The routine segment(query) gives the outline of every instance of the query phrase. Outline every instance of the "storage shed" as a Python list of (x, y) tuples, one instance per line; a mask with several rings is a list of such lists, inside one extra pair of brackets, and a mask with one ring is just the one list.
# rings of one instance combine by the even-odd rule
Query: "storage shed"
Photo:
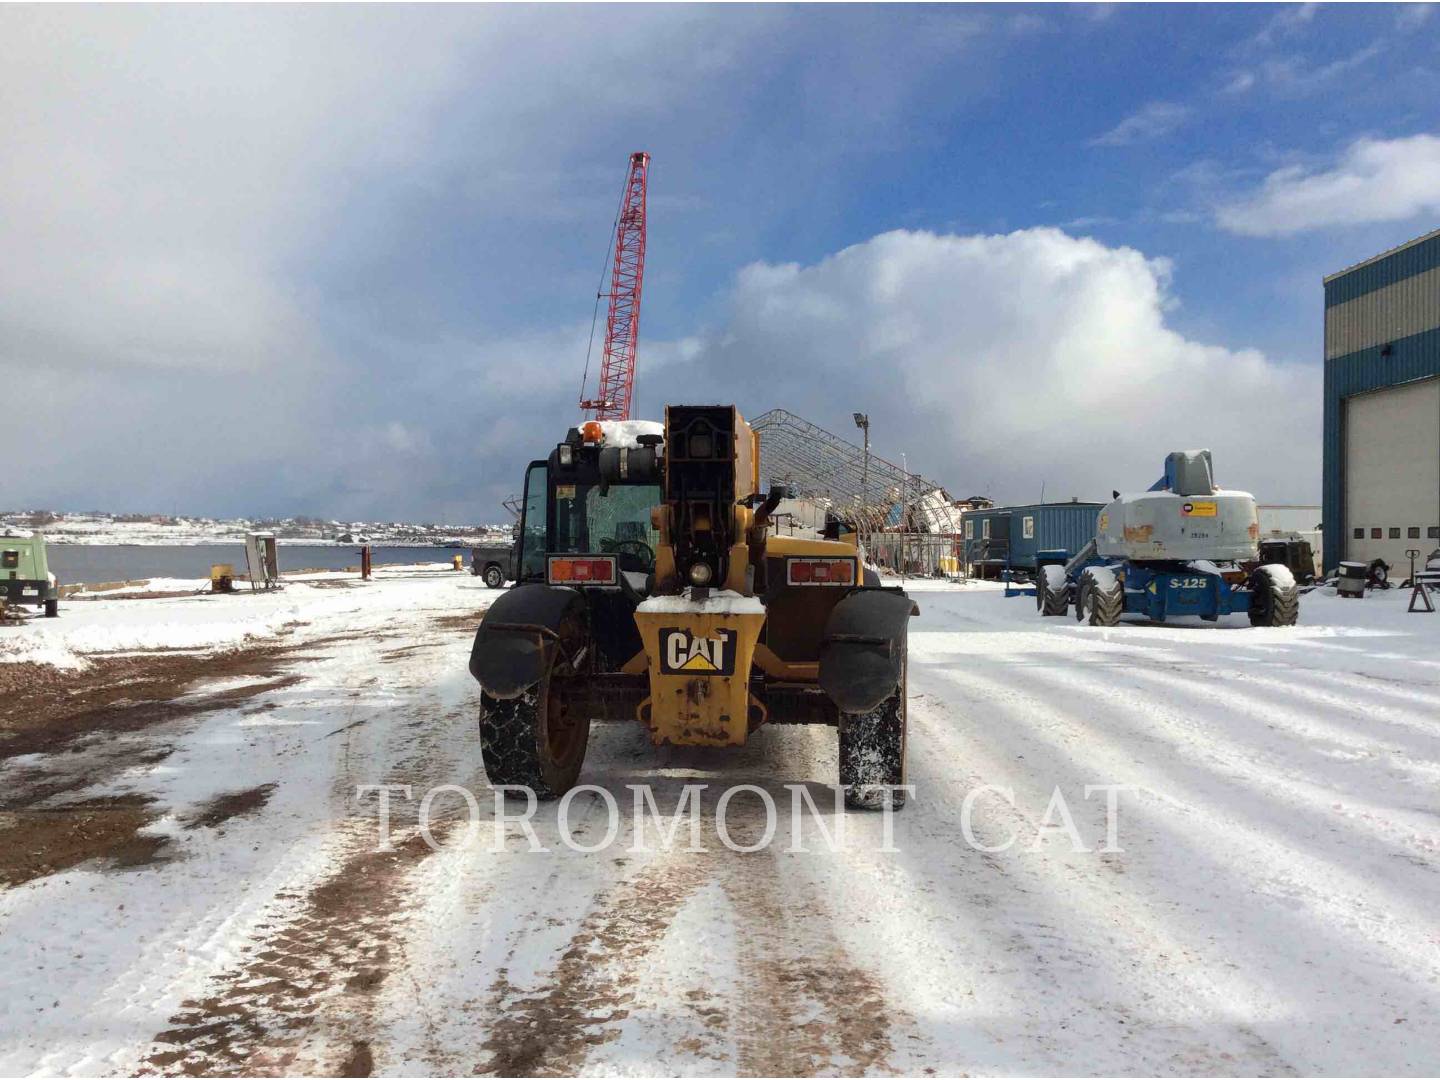
[(1006, 565), (1034, 572), (1037, 551), (1061, 549), (1073, 554), (1093, 538), (1101, 503), (1074, 501), (991, 508), (965, 512), (963, 519), (963, 544), (965, 561), (975, 576), (993, 576)]

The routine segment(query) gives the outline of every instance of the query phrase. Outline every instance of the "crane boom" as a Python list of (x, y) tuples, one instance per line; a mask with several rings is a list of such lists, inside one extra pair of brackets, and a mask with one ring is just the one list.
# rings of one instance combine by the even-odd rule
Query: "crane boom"
[(580, 401), (580, 409), (592, 412), (594, 419), (629, 420), (634, 381), (646, 244), (646, 200), (650, 155), (644, 151), (631, 154), (617, 222), (615, 248), (611, 274), (605, 339), (596, 397)]

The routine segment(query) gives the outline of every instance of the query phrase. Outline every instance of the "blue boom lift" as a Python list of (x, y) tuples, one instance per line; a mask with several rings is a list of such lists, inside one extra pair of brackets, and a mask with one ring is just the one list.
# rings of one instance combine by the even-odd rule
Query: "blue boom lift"
[(1099, 514), (1095, 538), (1066, 562), (1052, 561), (1040, 567), (1036, 585), (1037, 608), (1043, 616), (1063, 616), (1073, 604), (1076, 618), (1094, 625), (1115, 626), (1124, 613), (1141, 614), (1157, 621), (1186, 614), (1214, 622), (1224, 615), (1245, 612), (1256, 626), (1289, 626), (1298, 619), (1298, 591), (1292, 573), (1282, 564), (1257, 565), (1259, 528), (1255, 500), (1250, 494), (1215, 488), (1210, 450), (1172, 452), (1167, 456), (1164, 476), (1146, 492), (1116, 496)]

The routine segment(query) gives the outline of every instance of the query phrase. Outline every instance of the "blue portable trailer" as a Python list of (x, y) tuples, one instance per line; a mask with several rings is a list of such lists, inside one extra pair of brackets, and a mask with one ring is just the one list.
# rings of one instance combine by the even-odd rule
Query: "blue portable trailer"
[(1101, 503), (1072, 501), (1061, 503), (1044, 503), (992, 508), (965, 512), (963, 530), (964, 557), (974, 576), (999, 577), (1006, 568), (1014, 575), (1032, 577), (1041, 564), (1041, 553), (1063, 549), (1073, 554), (1093, 538)]
[(1214, 487), (1210, 451), (1174, 452), (1167, 457), (1165, 475), (1144, 493), (1118, 496), (1099, 513), (1093, 538), (1065, 562), (1043, 560), (1036, 580), (1036, 603), (1041, 615), (1063, 615), (1073, 603), (1077, 619), (1096, 625), (1115, 626), (1123, 614), (1141, 614), (1157, 621), (1185, 614), (1212, 621), (1233, 613), (1248, 613), (1252, 624), (1260, 626), (1292, 626), (1298, 619), (1298, 590), (1292, 573), (1283, 565), (1258, 563), (1258, 521), (1254, 498), (1246, 492), (1224, 491)]

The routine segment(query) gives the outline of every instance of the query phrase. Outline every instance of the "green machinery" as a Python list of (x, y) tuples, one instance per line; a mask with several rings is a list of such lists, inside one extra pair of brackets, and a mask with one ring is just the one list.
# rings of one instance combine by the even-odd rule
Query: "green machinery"
[(0, 608), (28, 604), (43, 607), (46, 617), (58, 616), (58, 591), (55, 576), (49, 572), (44, 536), (40, 534), (18, 534), (8, 531), (0, 537)]

